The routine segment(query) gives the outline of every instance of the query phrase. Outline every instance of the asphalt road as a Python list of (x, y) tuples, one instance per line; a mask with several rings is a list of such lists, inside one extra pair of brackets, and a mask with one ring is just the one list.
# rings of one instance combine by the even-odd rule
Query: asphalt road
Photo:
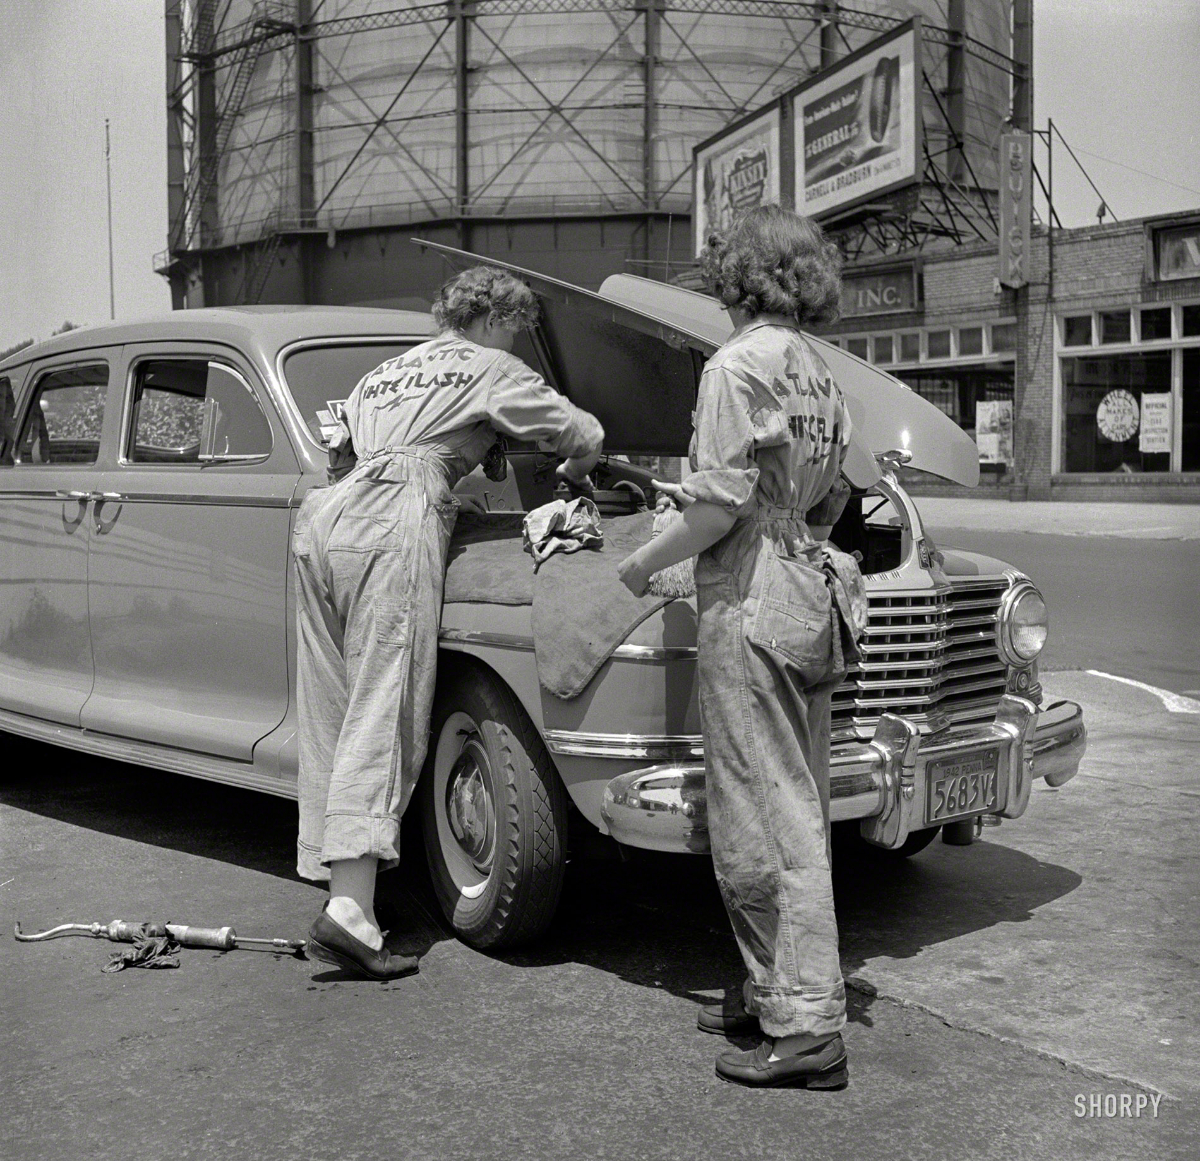
[(1095, 536), (1067, 536), (936, 527), (933, 532), (939, 546), (954, 546), (995, 556), (1025, 571), (1044, 593), (1050, 613), (1050, 636), (1039, 666), (1044, 671), (1095, 669), (1139, 680), (1179, 693), (1200, 694), (1200, 540), (1150, 540)]
[[(323, 965), (268, 953), (184, 951), (179, 970), (100, 973), (113, 945), (78, 938), (31, 946), (0, 938), (0, 1079), (9, 1125), (1, 1155), (14, 1160), (144, 1155), (339, 1158), (773, 1158), (1195, 1158), (1200, 1137), (1200, 850), (1195, 841), (1200, 804), (1200, 715), (1172, 713), (1154, 695), (1072, 670), (1092, 667), (1180, 690), (1200, 688), (1193, 641), (1174, 568), (1195, 570), (1196, 556), (1176, 543), (994, 533), (975, 542), (1027, 569), (1047, 594), (1056, 626), (1044, 670), (1048, 695), (1080, 700), (1089, 718), (1089, 752), (1079, 777), (1056, 791), (1037, 784), (1027, 813), (966, 848), (936, 843), (908, 863), (865, 856), (845, 833), (835, 839), (835, 886), (849, 1003), (850, 1088), (843, 1093), (751, 1092), (719, 1083), (711, 1068), (722, 1041), (694, 1030), (696, 1007), (739, 981), (740, 964), (706, 860), (644, 855), (624, 863), (581, 853), (573, 859), (558, 920), (546, 940), (517, 954), (485, 956), (447, 937), (418, 864), (381, 877), (381, 905), (393, 949), (420, 953), (421, 975), (382, 986), (349, 980)], [(0, 918), (34, 928), (67, 920), (152, 919), (237, 927), (243, 935), (304, 935), (325, 894), (294, 876), (295, 804), (0, 737)], [(970, 533), (944, 533), (941, 540), (971, 548)]]

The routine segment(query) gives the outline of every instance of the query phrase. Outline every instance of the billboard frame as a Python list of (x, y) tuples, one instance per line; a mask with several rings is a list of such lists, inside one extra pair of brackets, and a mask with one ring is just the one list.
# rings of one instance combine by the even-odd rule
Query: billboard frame
[[(814, 74), (780, 96), (779, 100), (786, 108), (790, 133), (792, 209), (822, 222), (835, 222), (867, 204), (923, 184), (925, 164), (924, 115), (924, 53), (921, 16), (914, 16), (838, 61), (830, 67)], [(852, 69), (858, 62), (895, 41), (911, 35), (913, 39), (913, 171), (895, 181), (861, 194), (826, 210), (810, 213), (800, 203), (800, 192), (803, 187), (803, 153), (798, 134), (803, 125), (803, 110), (800, 103), (805, 94), (836, 79), (839, 74)]]
[(758, 122), (766, 122), (775, 132), (775, 156), (777, 195), (773, 198), (768, 196), (764, 204), (774, 201), (784, 205), (788, 201), (787, 192), (789, 166), (785, 141), (787, 130), (787, 120), (782, 98), (776, 98), (767, 104), (745, 115), (692, 148), (692, 230), (693, 254), (699, 254), (709, 225), (703, 206), (702, 175), (703, 155), (720, 152), (719, 147), (729, 138), (744, 134), (748, 137)]

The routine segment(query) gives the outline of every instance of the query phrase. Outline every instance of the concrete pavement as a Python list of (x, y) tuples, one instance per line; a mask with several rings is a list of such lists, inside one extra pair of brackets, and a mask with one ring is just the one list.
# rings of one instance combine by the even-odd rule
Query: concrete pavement
[[(1191, 1158), (1199, 1129), (1195, 989), (1197, 974), (1195, 717), (1168, 718), (1156, 698), (1081, 675), (1061, 674), (1048, 687), (1084, 699), (1094, 739), (1083, 775), (1058, 791), (1037, 790), (1027, 813), (968, 849), (935, 844), (911, 862), (865, 859), (839, 838), (835, 872), (845, 971), (850, 983), (851, 1088), (842, 1094), (753, 1093), (718, 1083), (711, 1069), (721, 1041), (694, 1030), (695, 1006), (738, 981), (740, 964), (706, 861), (667, 856), (572, 864), (559, 921), (544, 942), (518, 954), (490, 958), (447, 938), (419, 881), (402, 870), (383, 877), (393, 947), (423, 954), (421, 975), (384, 986), (348, 980), (323, 965), (257, 952), (184, 952), (180, 970), (100, 974), (113, 946), (84, 939), (25, 946), (0, 938), (5, 1014), (0, 1049), (10, 1128), (5, 1158), (123, 1157), (134, 1151), (201, 1159), (235, 1150), (264, 1158), (677, 1158), (804, 1157)], [(4, 739), (10, 760), (0, 778), (0, 915), (31, 927), (70, 919), (151, 918), (236, 926), (244, 934), (303, 935), (324, 894), (293, 875), (294, 804)], [(1088, 1115), (1110, 1096), (1116, 1117)]]
[(1097, 536), (1160, 540), (1200, 540), (1200, 505), (1180, 504), (1009, 501), (987, 498), (962, 499), (919, 495), (915, 501), (927, 525), (934, 529), (945, 528), (1000, 532), (1026, 532), (1073, 536)]

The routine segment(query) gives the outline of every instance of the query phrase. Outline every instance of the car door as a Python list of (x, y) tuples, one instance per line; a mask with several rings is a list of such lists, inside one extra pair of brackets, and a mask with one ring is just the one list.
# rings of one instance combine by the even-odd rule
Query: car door
[(287, 601), (290, 506), (301, 470), (276, 411), (249, 361), (219, 345), (164, 343), (127, 346), (119, 452), (115, 467), (101, 476), (93, 526), (88, 588), (96, 681), (81, 718), (86, 728), (243, 761), (251, 761), (255, 743), (282, 722), (288, 706)]
[(0, 708), (78, 727), (81, 710), (93, 687), (93, 662), (89, 630), (87, 576), (91, 529), (89, 496), (97, 487), (109, 380), (119, 347), (64, 356), (34, 363), (22, 381), (10, 372), (0, 389), (13, 393), (15, 421), (0, 458)]

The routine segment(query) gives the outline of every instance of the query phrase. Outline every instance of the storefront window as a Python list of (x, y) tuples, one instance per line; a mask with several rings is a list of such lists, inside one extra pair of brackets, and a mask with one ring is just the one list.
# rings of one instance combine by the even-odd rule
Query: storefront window
[[(996, 473), (1012, 462), (1012, 409), (1014, 374), (1012, 365), (996, 366), (975, 366), (920, 370), (900, 370), (897, 375), (923, 397), (937, 406), (980, 443), (982, 468)], [(978, 437), (985, 431), (991, 439), (982, 441)], [(997, 403), (1003, 406), (987, 406)]]
[(981, 355), (983, 342), (982, 327), (968, 327), (959, 329), (959, 356), (974, 356)]
[(1081, 315), (1079, 316), (1068, 316), (1063, 319), (1064, 345), (1069, 346), (1090, 346), (1092, 342), (1092, 321), (1090, 315)]
[(930, 330), (927, 337), (927, 350), (928, 358), (933, 359), (950, 358), (950, 330)]
[(846, 348), (849, 353), (861, 359), (866, 360), (869, 358), (868, 347), (868, 340), (865, 338), (850, 338), (846, 340)]
[(890, 364), (894, 361), (893, 338), (891, 334), (873, 336), (874, 362), (880, 364)]
[(1101, 311), (1099, 315), (1100, 331), (1100, 340), (1102, 344), (1119, 343), (1129, 343), (1131, 338), (1130, 315), (1129, 310)]
[(1003, 353), (1012, 352), (1016, 350), (1017, 329), (1015, 324), (1009, 323), (1007, 324), (996, 324), (991, 327), (993, 353)]
[(1171, 339), (1171, 307), (1159, 307), (1140, 310), (1140, 317), (1141, 337), (1142, 341), (1149, 341), (1167, 339)]
[(900, 359), (904, 362), (918, 362), (920, 357), (920, 333), (904, 333), (899, 336), (901, 349)]
[(1193, 337), (1200, 336), (1200, 304), (1184, 305), (1181, 312), (1181, 334), (1185, 337)]
[[(1143, 445), (1158, 446), (1141, 434), (1143, 410), (1151, 404), (1155, 415), (1170, 407), (1171, 379), (1171, 355), (1169, 351), (1148, 353), (1062, 359), (1065, 432), (1065, 471), (1070, 472), (1165, 472), (1170, 470), (1170, 451), (1142, 451)], [(1144, 400), (1143, 396), (1154, 396), (1154, 400)]]
[(1182, 450), (1181, 471), (1200, 471), (1200, 348), (1188, 348), (1181, 351), (1182, 365), (1182, 403), (1181, 410)]

